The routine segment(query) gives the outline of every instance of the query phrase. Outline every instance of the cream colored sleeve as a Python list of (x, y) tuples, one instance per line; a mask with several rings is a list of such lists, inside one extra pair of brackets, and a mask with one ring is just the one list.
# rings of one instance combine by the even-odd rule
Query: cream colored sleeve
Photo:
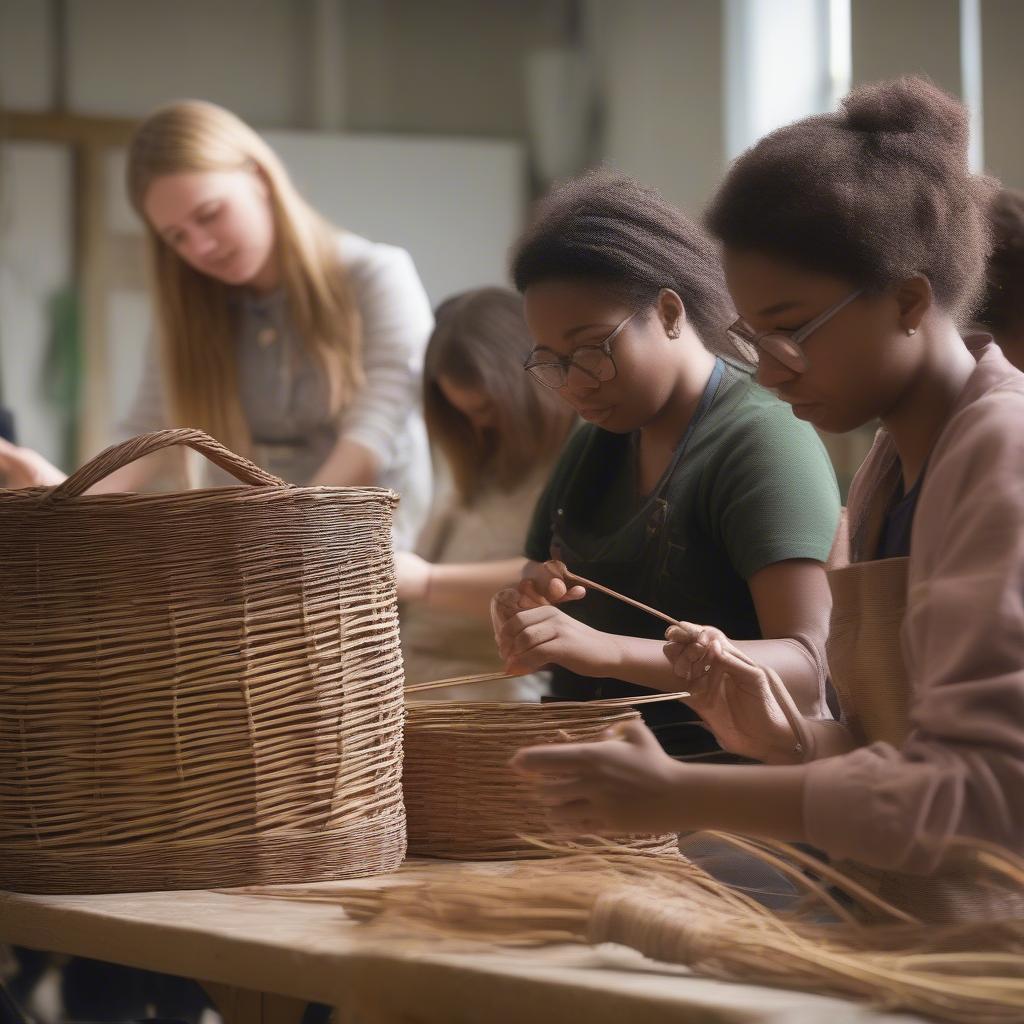
[(420, 409), (421, 401), (423, 359), (433, 324), (433, 316), (428, 299), (409, 253), (396, 247), (376, 244), (349, 267), (350, 278), (362, 319), (365, 385), (344, 412), (341, 427), (342, 435), (365, 446), (376, 454), (381, 471), (389, 469), (395, 461), (395, 438), (402, 433), (411, 411)]
[(147, 344), (143, 360), (142, 371), (133, 401), (126, 415), (118, 424), (115, 431), (115, 439), (119, 441), (144, 433), (165, 428), (169, 425), (164, 383), (158, 341), (151, 337)]

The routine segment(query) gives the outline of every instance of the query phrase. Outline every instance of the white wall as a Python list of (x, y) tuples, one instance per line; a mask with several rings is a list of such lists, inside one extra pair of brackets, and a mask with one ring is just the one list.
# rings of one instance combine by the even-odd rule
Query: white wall
[[(184, 96), (201, 96), (223, 104), (263, 126), (289, 125), (305, 114), (308, 97), (306, 20), (300, 16), (306, 4), (277, 0), (173, 0), (67, 0), (68, 61), (65, 69), (68, 109), (78, 113), (131, 117), (141, 116), (158, 103)], [(44, 110), (53, 104), (53, 26), (50, 19), (51, 5), (45, 0), (1, 0), (0, 5), (0, 104), (22, 110)]]
[(960, 17), (958, 0), (852, 0), (853, 84), (911, 73), (928, 75), (939, 85), (956, 95), (961, 95)]
[(50, 10), (49, 5), (38, 0), (0, 0), (0, 105), (23, 110), (44, 110), (52, 104), (53, 61), (50, 43), (51, 37)]
[(271, 0), (177, 0), (68, 0), (69, 57), (68, 80), (70, 107), (77, 112), (129, 117), (142, 116), (155, 106), (174, 98), (199, 97), (218, 102), (263, 127), (291, 125), (302, 115), (304, 43), (299, 37), (302, 23), (297, 14), (304, 5)]
[(722, 46), (723, 16), (719, 0), (630, 0), (604, 0), (595, 6), (595, 16), (601, 19), (602, 77), (605, 94), (605, 158), (617, 168), (659, 188), (667, 198), (694, 215), (708, 199), (725, 165)]
[(524, 57), (531, 49), (559, 43), (564, 5), (560, 0), (346, 0), (343, 6), (343, 31), (345, 38), (345, 78), (347, 126), (354, 131), (366, 131), (523, 137), (528, 128), (524, 88)]
[(783, 125), (803, 117), (828, 110), (832, 103), (830, 75), (829, 16), (828, 0), (787, 0), (783, 5), (771, 0), (725, 0), (725, 61), (727, 150), (730, 158), (737, 156), (764, 135)]
[[(135, 117), (170, 99), (195, 95), (223, 104), (261, 127), (312, 127), (314, 115), (315, 60), (325, 19), (316, 17), (316, 9), (330, 8), (328, 22), (337, 28), (345, 126), (356, 131), (522, 137), (527, 121), (523, 82), (525, 53), (559, 42), (564, 4), (556, 0), (242, 0), (66, 0), (69, 49), (67, 71), (68, 107), (76, 112)], [(48, 0), (1, 0), (0, 5), (0, 103), (19, 109), (45, 109), (51, 102), (52, 43)]]
[(1024, 40), (1024, 3), (1019, 0), (983, 0), (981, 8), (985, 168), (1013, 188), (1024, 189), (1024, 129), (1021, 98), (1024, 94), (1024, 56), (1021, 51)]

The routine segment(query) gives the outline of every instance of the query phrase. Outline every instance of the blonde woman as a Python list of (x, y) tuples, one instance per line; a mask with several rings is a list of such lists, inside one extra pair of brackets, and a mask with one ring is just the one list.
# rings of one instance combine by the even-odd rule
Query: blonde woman
[[(409, 548), (423, 523), (430, 501), (429, 454), (419, 404), (423, 355), (432, 324), (430, 305), (407, 252), (336, 229), (301, 199), (279, 158), (260, 136), (230, 112), (207, 102), (185, 101), (159, 109), (142, 122), (129, 148), (127, 180), (130, 200), (146, 226), (156, 330), (138, 394), (121, 432), (126, 436), (168, 426), (197, 426), (292, 483), (391, 486), (403, 496), (396, 520), (396, 547)], [(25, 450), (0, 449), (0, 468), (10, 484), (52, 482), (62, 476)], [(105, 489), (133, 490), (143, 485), (154, 469), (143, 461), (106, 480)]]

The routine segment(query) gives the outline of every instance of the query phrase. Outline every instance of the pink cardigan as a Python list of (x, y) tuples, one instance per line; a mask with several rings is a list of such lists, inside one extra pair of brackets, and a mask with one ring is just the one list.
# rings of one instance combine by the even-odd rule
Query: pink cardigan
[[(902, 872), (928, 873), (936, 868), (952, 836), (977, 837), (1024, 853), (1024, 378), (987, 337), (968, 341), (978, 362), (929, 458), (913, 526), (906, 613), (901, 632), (902, 651), (912, 691), (910, 706), (911, 732), (900, 748), (881, 742), (807, 765), (804, 812), (808, 840), (834, 856)], [(881, 431), (853, 484), (850, 497), (851, 538), (870, 501), (887, 497), (876, 493), (896, 452), (890, 437)], [(871, 559), (874, 553), (854, 550), (853, 559)]]

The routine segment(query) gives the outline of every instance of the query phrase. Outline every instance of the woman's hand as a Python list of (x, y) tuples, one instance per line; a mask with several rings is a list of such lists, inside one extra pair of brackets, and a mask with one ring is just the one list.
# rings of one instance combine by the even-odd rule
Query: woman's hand
[(667, 642), (663, 649), (677, 677), (687, 683), (708, 673), (719, 662), (722, 652), (731, 642), (723, 632), (715, 627), (680, 622), (666, 631), (665, 636)]
[(679, 832), (685, 825), (685, 767), (666, 755), (649, 729), (637, 720), (608, 730), (607, 739), (592, 743), (546, 745), (524, 748), (513, 757), (511, 767), (531, 783), (546, 806), (554, 830), (568, 835)]
[(0, 479), (5, 487), (12, 489), (43, 486), (48, 487), (62, 483), (66, 478), (65, 474), (34, 450), (16, 446), (0, 437)]
[(523, 571), (523, 575), (518, 589), (524, 601), (524, 607), (536, 607), (549, 604), (554, 605), (581, 599), (586, 595), (586, 589), (579, 585), (570, 585), (568, 569), (562, 561), (552, 560), (543, 563), (529, 561)]
[(552, 605), (530, 606), (531, 598), (522, 594), (520, 590), (505, 590), (496, 595), (492, 606), (495, 616), (495, 632), (499, 653), (510, 672), (530, 673), (553, 663), (579, 675), (598, 677), (613, 674), (615, 666), (620, 659), (620, 650), (613, 635), (596, 630), (574, 619)]
[(402, 551), (394, 553), (397, 588), (397, 596), (400, 601), (420, 602), (425, 601), (429, 593), (432, 568), (432, 563), (411, 552)]
[[(708, 726), (723, 749), (735, 754), (775, 764), (794, 763), (804, 759), (797, 748), (798, 740), (775, 694), (783, 685), (776, 675), (777, 686), (773, 689), (767, 670), (749, 658), (718, 629), (686, 623), (680, 623), (667, 629), (664, 651), (678, 677), (685, 681), (690, 695), (685, 701)], [(791, 701), (790, 714), (798, 714)]]

